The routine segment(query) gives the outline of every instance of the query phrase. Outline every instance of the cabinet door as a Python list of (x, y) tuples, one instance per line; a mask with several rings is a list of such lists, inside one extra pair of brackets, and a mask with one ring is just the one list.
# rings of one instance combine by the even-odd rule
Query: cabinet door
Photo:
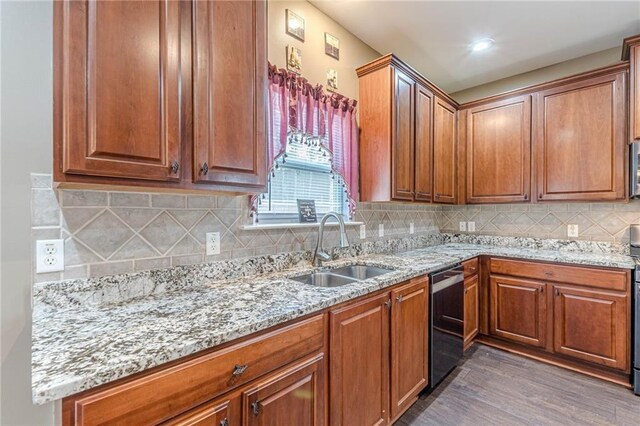
[(237, 393), (228, 398), (222, 398), (205, 404), (186, 413), (162, 424), (162, 426), (229, 426), (240, 425), (240, 397)]
[(324, 359), (322, 354), (313, 358), (297, 363), (284, 371), (260, 381), (243, 393), (243, 424), (249, 426), (297, 426), (301, 425), (316, 426), (324, 426)]
[(434, 106), (434, 119), (433, 124), (434, 128), (433, 145), (433, 182), (434, 202), (456, 204), (456, 150), (457, 146), (456, 129), (457, 125), (456, 120), (457, 112), (454, 106), (452, 106), (436, 96)]
[(415, 93), (415, 159), (414, 163), (415, 169), (415, 200), (428, 202), (432, 201), (433, 187), (433, 181), (432, 177), (433, 171), (433, 136), (432, 127), (433, 109), (433, 93), (421, 85), (417, 83)]
[(498, 337), (516, 342), (539, 347), (546, 347), (546, 335), (547, 307), (545, 295), (545, 284), (541, 282), (493, 275), (490, 278), (490, 334)]
[(627, 147), (626, 139), (625, 73), (617, 73), (545, 90), (534, 95), (535, 114), (534, 139), (537, 167), (537, 200), (607, 200), (622, 199), (626, 198), (625, 181), (625, 162)]
[(622, 370), (629, 371), (629, 356), (630, 326), (629, 319), (630, 297), (625, 293), (561, 286), (554, 286), (554, 352), (605, 366)]
[(389, 416), (389, 318), (390, 294), (386, 293), (381, 295), (368, 298), (358, 303), (330, 312), (330, 399), (330, 424), (336, 426), (367, 426), (388, 424)]
[(171, 1), (120, 2), (97, 1), (59, 1), (54, 3), (56, 17), (55, 68), (56, 147), (62, 154), (56, 169), (61, 169), (62, 173), (163, 181), (179, 181), (180, 153), (179, 105), (179, 2)]
[(415, 401), (418, 394), (427, 384), (428, 378), (428, 287), (428, 278), (424, 277), (410, 283), (391, 292), (391, 297), (393, 304), (391, 315), (391, 417), (394, 418)]
[(520, 202), (530, 200), (530, 168), (531, 100), (529, 95), (519, 97), (472, 108), (466, 111), (467, 147), (467, 190), (466, 199), (468, 203)]
[(266, 74), (267, 69), (266, 48), (266, 3), (260, 0), (246, 1), (194, 1), (193, 56), (193, 76), (194, 178), (198, 183), (214, 182), (218, 184), (262, 189), (266, 183)]
[(464, 302), (464, 346), (467, 347), (478, 333), (479, 331), (479, 296), (478, 275), (465, 279)]
[(630, 90), (630, 118), (631, 140), (640, 140), (640, 43), (630, 47), (630, 77), (631, 81)]
[(396, 69), (394, 73), (394, 83), (395, 87), (393, 107), (393, 119), (392, 158), (392, 198), (399, 200), (413, 200), (414, 184), (414, 90), (415, 84), (413, 80)]

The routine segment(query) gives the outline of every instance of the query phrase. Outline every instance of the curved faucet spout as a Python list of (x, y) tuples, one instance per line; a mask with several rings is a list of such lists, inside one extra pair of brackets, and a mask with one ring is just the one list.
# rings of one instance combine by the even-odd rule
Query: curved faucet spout
[(344, 221), (341, 215), (340, 215), (335, 212), (329, 212), (323, 216), (320, 222), (318, 233), (317, 241), (312, 260), (313, 266), (321, 266), (321, 261), (327, 261), (331, 259), (331, 255), (324, 251), (323, 246), (323, 237), (325, 224), (330, 217), (334, 217), (338, 222), (340, 229), (340, 247), (344, 248), (349, 246), (347, 235), (345, 229)]

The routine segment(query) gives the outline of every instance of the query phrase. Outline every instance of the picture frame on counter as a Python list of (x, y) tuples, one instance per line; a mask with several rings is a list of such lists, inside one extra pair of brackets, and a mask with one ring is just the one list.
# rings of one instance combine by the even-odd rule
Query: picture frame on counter
[(291, 36), (303, 42), (305, 41), (305, 21), (302, 17), (291, 10), (286, 8), (286, 14), (285, 18), (286, 26), (286, 33)]
[(287, 64), (287, 69), (292, 72), (296, 74), (300, 75), (302, 71), (302, 53), (300, 49), (293, 46), (287, 46), (286, 50), (287, 54), (286, 62)]
[(339, 61), (340, 48), (339, 46), (340, 42), (338, 38), (334, 36), (327, 32), (325, 32), (325, 54)]

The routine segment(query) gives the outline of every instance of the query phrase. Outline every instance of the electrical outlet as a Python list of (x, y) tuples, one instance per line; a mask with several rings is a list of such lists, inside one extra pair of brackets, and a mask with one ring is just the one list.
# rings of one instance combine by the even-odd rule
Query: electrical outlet
[(210, 232), (206, 234), (206, 255), (208, 256), (220, 254), (220, 232)]
[(360, 239), (366, 239), (366, 225), (362, 224), (361, 226), (360, 224)]
[(378, 236), (380, 237), (384, 237), (384, 224), (380, 223), (379, 225), (378, 232)]
[(467, 231), (467, 223), (465, 222), (459, 222), (459, 230), (462, 231)]
[(54, 240), (36, 240), (36, 273), (42, 273), (64, 271), (64, 240), (60, 239)]
[(579, 228), (578, 224), (569, 224), (567, 228), (568, 229), (567, 231), (568, 237), (572, 237), (577, 238), (579, 235)]
[(470, 232), (475, 232), (475, 223), (474, 221), (470, 221), (468, 222), (467, 223), (467, 230)]
[(414, 224), (413, 222), (410, 222), (409, 227), (409, 232), (410, 234), (414, 234), (415, 231)]

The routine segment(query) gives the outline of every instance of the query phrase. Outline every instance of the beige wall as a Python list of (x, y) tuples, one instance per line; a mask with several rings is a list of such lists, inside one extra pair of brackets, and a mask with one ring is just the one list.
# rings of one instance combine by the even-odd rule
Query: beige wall
[[(326, 77), (327, 69), (332, 68), (338, 71), (339, 88), (338, 92), (348, 97), (358, 99), (358, 83), (355, 69), (360, 66), (375, 59), (381, 55), (316, 8), (306, 1), (285, 1), (269, 0), (268, 5), (269, 26), (268, 37), (268, 58), (271, 63), (276, 65), (280, 68), (286, 68), (286, 45), (292, 45), (302, 50), (302, 76), (309, 80), (312, 84), (321, 84), (326, 87)], [(285, 33), (285, 9), (290, 9), (305, 19), (305, 42), (300, 41)], [(324, 32), (328, 32), (340, 39), (340, 60), (338, 61), (324, 53)]]
[(528, 72), (491, 82), (485, 84), (460, 91), (451, 94), (452, 97), (461, 103), (467, 102), (485, 97), (531, 85), (542, 83), (556, 79), (587, 71), (612, 64), (620, 61), (621, 51), (621, 44), (620, 46), (545, 67)]

